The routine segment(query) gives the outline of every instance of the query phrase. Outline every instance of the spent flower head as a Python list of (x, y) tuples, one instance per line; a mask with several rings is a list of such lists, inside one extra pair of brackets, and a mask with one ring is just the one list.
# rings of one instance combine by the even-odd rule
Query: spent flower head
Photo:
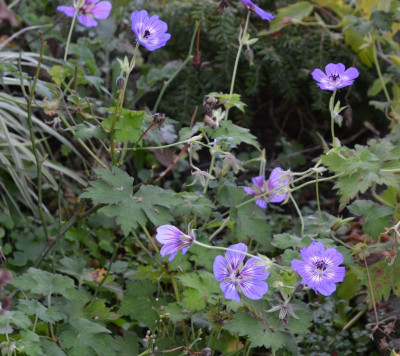
[(79, 3), (75, 4), (78, 6), (58, 6), (57, 9), (58, 11), (62, 12), (69, 17), (74, 17), (76, 11), (78, 11), (77, 19), (80, 23), (86, 27), (94, 27), (98, 25), (98, 23), (96, 20), (108, 18), (112, 8), (112, 4), (108, 1), (90, 0), (86, 0), (81, 7)]
[[(248, 195), (259, 195), (267, 193), (268, 191), (272, 191), (266, 195), (255, 200), (256, 205), (265, 210), (267, 206), (267, 202), (276, 203), (280, 203), (284, 201), (287, 195), (287, 188), (289, 183), (290, 177), (288, 172), (277, 166), (271, 173), (268, 180), (266, 181), (264, 176), (260, 176), (252, 178), (253, 187), (243, 187), (245, 191)], [(282, 189), (278, 188), (282, 187)]]
[(170, 255), (169, 259), (170, 263), (174, 258), (179, 250), (181, 250), (183, 256), (195, 240), (195, 236), (193, 230), (191, 230), (190, 235), (185, 234), (173, 225), (163, 225), (157, 228), (157, 233), (156, 237), (157, 241), (164, 245), (161, 249), (160, 253), (164, 258), (166, 255)]
[(263, 20), (266, 20), (271, 21), (274, 17), (275, 16), (265, 11), (256, 5), (253, 1), (249, 0), (241, 0), (244, 5), (251, 11), (253, 11), (259, 15)]
[(170, 34), (165, 32), (169, 29), (168, 28), (167, 24), (161, 20), (158, 15), (154, 15), (150, 17), (146, 10), (137, 10), (131, 14), (132, 28), (135, 35), (140, 44), (144, 46), (148, 51), (153, 51), (166, 45), (166, 42), (171, 38)]
[(213, 271), (217, 281), (221, 282), (220, 287), (226, 298), (240, 301), (239, 290), (248, 298), (254, 300), (261, 299), (268, 290), (268, 285), (264, 280), (268, 278), (269, 274), (269, 271), (264, 271), (264, 266), (257, 266), (258, 258), (250, 258), (243, 266), (243, 263), (245, 256), (242, 252), (247, 253), (247, 246), (241, 242), (230, 246), (229, 249), (239, 251), (241, 252), (227, 251), (224, 257), (219, 255), (215, 258), (213, 266)]
[(325, 66), (325, 73), (320, 69), (316, 69), (311, 73), (314, 80), (316, 80), (319, 87), (324, 90), (332, 91), (352, 85), (354, 81), (359, 75), (358, 69), (351, 67), (346, 70), (344, 65), (341, 63), (336, 64), (332, 63)]
[(197, 183), (204, 187), (206, 184), (206, 180), (208, 179), (213, 180), (217, 178), (213, 176), (209, 173), (205, 171), (198, 170), (194, 170), (196, 171), (192, 172), (192, 177), (193, 175), (194, 179), (192, 183), (187, 186), (191, 186), (194, 185)]
[(227, 155), (222, 155), (223, 159), (222, 164), (222, 168), (224, 172), (231, 170), (236, 174), (238, 173), (241, 168), (242, 170), (242, 162), (233, 155), (231, 154), (225, 154)]
[(311, 288), (325, 296), (331, 295), (336, 289), (336, 283), (343, 281), (345, 276), (345, 267), (338, 266), (343, 262), (343, 255), (334, 248), (330, 248), (326, 249), (322, 243), (314, 241), (307, 247), (300, 250), (300, 253), (303, 260), (295, 259), (291, 261), (292, 267), (302, 278), (302, 282)]

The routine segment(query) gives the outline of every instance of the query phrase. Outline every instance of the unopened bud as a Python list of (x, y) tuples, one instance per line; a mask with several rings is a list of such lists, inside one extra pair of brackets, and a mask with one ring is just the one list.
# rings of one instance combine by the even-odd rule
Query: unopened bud
[(341, 127), (343, 120), (343, 116), (338, 113), (339, 112), (334, 111), (333, 114), (334, 120), (336, 124), (340, 127)]
[(165, 121), (166, 117), (166, 115), (161, 113), (156, 113), (152, 115), (153, 119), (153, 122), (154, 126), (158, 128), (158, 129), (162, 129), (161, 128)]
[(204, 347), (201, 351), (201, 355), (204, 356), (210, 356), (212, 355), (212, 351), (211, 348), (207, 347), (205, 349)]
[(285, 17), (281, 20), (281, 24), (285, 25), (290, 24), (294, 21), (293, 20), (291, 17)]
[(119, 90), (123, 90), (125, 82), (125, 78), (121, 77), (118, 77), (116, 81), (116, 84)]
[(254, 53), (252, 49), (248, 48), (249, 49), (246, 49), (245, 53), (245, 57), (246, 57), (250, 64), (251, 65), (253, 65), (254, 55)]
[(297, 283), (294, 288), (294, 293), (297, 293), (303, 290), (304, 286), (302, 283)]

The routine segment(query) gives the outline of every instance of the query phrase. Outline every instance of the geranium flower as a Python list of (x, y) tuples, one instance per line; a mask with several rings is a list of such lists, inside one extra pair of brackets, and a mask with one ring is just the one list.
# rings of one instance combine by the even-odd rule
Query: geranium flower
[[(227, 251), (224, 258), (223, 256), (217, 256), (214, 261), (213, 267), (213, 271), (217, 281), (221, 282), (220, 287), (227, 299), (232, 299), (240, 302), (240, 297), (238, 291), (240, 291), (247, 297), (254, 300), (261, 299), (268, 290), (268, 284), (263, 281), (269, 277), (269, 271), (264, 272), (265, 266), (259, 266), (255, 264), (260, 260), (256, 258), (250, 258), (243, 266), (244, 254), (239, 252)], [(230, 246), (229, 248), (235, 250), (247, 253), (247, 246), (241, 242)]]
[(341, 63), (335, 64), (331, 63), (325, 66), (325, 70), (326, 74), (320, 69), (316, 69), (311, 73), (314, 80), (316, 80), (319, 87), (324, 90), (332, 91), (352, 85), (354, 81), (359, 75), (358, 69), (351, 67), (345, 70), (345, 66)]
[(169, 29), (168, 28), (167, 24), (161, 20), (160, 20), (158, 15), (149, 16), (147, 10), (137, 10), (131, 14), (132, 29), (138, 41), (149, 51), (153, 51), (161, 47), (165, 46), (166, 42), (171, 38), (170, 34), (165, 32)]
[(58, 6), (57, 10), (62, 12), (69, 17), (74, 17), (75, 11), (79, 11), (78, 12), (77, 20), (83, 25), (87, 27), (95, 27), (99, 23), (94, 19), (106, 19), (109, 15), (111, 11), (112, 7), (111, 3), (108, 1), (90, 0), (86, 0), (83, 6), (78, 9), (72, 6)]
[(295, 259), (291, 261), (292, 268), (302, 277), (302, 282), (312, 288), (316, 292), (320, 292), (322, 295), (327, 296), (331, 295), (336, 289), (336, 283), (343, 281), (345, 276), (345, 267), (338, 267), (343, 261), (343, 255), (334, 248), (325, 249), (322, 243), (313, 241), (308, 247), (306, 247), (300, 250), (301, 255), (303, 260), (299, 260)]
[(279, 203), (284, 201), (287, 195), (286, 189), (276, 189), (280, 187), (280, 186), (285, 187), (289, 184), (289, 177), (288, 173), (281, 168), (277, 166), (271, 173), (267, 182), (265, 179), (265, 176), (260, 176), (252, 178), (253, 188), (247, 187), (243, 187), (247, 194), (248, 195), (260, 195), (269, 191), (274, 190), (269, 194), (256, 200), (255, 201), (256, 205), (265, 210), (267, 206), (267, 202), (275, 203)]
[(181, 250), (183, 256), (192, 244), (195, 239), (194, 232), (191, 233), (192, 236), (185, 234), (173, 225), (164, 225), (157, 228), (157, 233), (156, 237), (157, 241), (164, 245), (161, 249), (160, 253), (164, 258), (166, 255), (170, 255), (169, 259), (170, 263), (174, 258), (179, 250)]
[(250, 0), (241, 0), (244, 5), (251, 11), (253, 11), (257, 13), (263, 20), (266, 20), (271, 21), (274, 17), (275, 16), (265, 11), (256, 5)]

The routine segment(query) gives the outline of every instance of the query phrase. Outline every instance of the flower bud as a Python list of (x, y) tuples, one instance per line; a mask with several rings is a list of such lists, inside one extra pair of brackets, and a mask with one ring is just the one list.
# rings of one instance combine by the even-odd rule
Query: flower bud
[(303, 290), (304, 286), (302, 283), (297, 283), (294, 288), (294, 293), (295, 293), (299, 292)]
[(125, 82), (125, 78), (121, 77), (118, 77), (116, 81), (117, 88), (120, 90), (123, 90)]
[(285, 17), (281, 20), (281, 24), (285, 25), (290, 24), (294, 21), (293, 20), (291, 17)]
[(245, 53), (245, 57), (246, 57), (250, 64), (251, 65), (253, 65), (254, 55), (254, 53), (252, 49), (248, 48), (249, 49), (246, 49)]

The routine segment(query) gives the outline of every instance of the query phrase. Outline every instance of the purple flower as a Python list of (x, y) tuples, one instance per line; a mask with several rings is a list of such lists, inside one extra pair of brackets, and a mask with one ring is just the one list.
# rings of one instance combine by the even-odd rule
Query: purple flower
[(174, 258), (179, 250), (182, 250), (182, 255), (185, 254), (195, 239), (194, 234), (191, 236), (185, 234), (174, 226), (170, 225), (164, 225), (157, 228), (157, 233), (156, 237), (157, 241), (165, 245), (161, 248), (160, 252), (163, 258), (167, 255), (170, 255), (169, 259), (170, 263)]
[(360, 75), (357, 69), (353, 67), (351, 67), (345, 70), (345, 66), (341, 63), (336, 64), (330, 63), (325, 68), (326, 75), (321, 69), (316, 69), (311, 73), (314, 80), (316, 80), (319, 87), (324, 90), (333, 91), (353, 84), (354, 80)]
[[(238, 290), (241, 290), (244, 295), (249, 298), (254, 300), (261, 299), (268, 290), (268, 284), (263, 281), (269, 277), (269, 271), (264, 272), (265, 266), (257, 266), (256, 263), (260, 260), (256, 258), (250, 258), (243, 266), (244, 254), (239, 252), (227, 251), (225, 257), (217, 256), (214, 261), (213, 268), (214, 274), (218, 282), (221, 282), (220, 287), (226, 298), (240, 301)], [(239, 243), (228, 247), (231, 249), (247, 253), (247, 247), (244, 243)]]
[(167, 24), (159, 19), (159, 16), (155, 15), (149, 17), (147, 10), (137, 10), (131, 14), (132, 29), (138, 40), (147, 50), (152, 51), (165, 46), (166, 42), (171, 38), (170, 34), (165, 32), (169, 29), (168, 28)]
[(109, 16), (112, 6), (110, 2), (108, 1), (90, 0), (86, 0), (84, 4), (81, 8), (77, 9), (71, 6), (58, 6), (57, 10), (62, 12), (69, 17), (74, 17), (75, 11), (79, 11), (78, 12), (77, 20), (83, 25), (87, 27), (95, 27), (99, 23), (94, 19), (105, 19)]
[(307, 247), (300, 250), (301, 255), (303, 260), (299, 260), (295, 259), (291, 261), (292, 267), (302, 278), (302, 282), (312, 288), (316, 292), (320, 292), (322, 295), (327, 296), (331, 295), (336, 289), (336, 284), (334, 283), (342, 282), (345, 276), (345, 267), (338, 267), (343, 261), (343, 255), (333, 248), (329, 248), (325, 251), (324, 245), (322, 243), (314, 241)]
[(278, 190), (280, 186), (284, 187), (288, 185), (289, 181), (289, 176), (287, 172), (282, 170), (282, 168), (278, 167), (271, 172), (268, 181), (265, 181), (265, 176), (260, 176), (252, 178), (253, 188), (247, 187), (243, 187), (247, 194), (248, 195), (258, 195), (263, 194), (271, 190), (274, 190), (269, 194), (256, 200), (255, 201), (256, 205), (265, 210), (267, 206), (267, 202), (278, 203), (283, 202), (287, 195), (286, 191), (284, 189)]
[(263, 20), (266, 20), (271, 21), (274, 17), (273, 15), (263, 10), (256, 5), (250, 0), (241, 0), (244, 5), (251, 11), (253, 11), (257, 13)]

